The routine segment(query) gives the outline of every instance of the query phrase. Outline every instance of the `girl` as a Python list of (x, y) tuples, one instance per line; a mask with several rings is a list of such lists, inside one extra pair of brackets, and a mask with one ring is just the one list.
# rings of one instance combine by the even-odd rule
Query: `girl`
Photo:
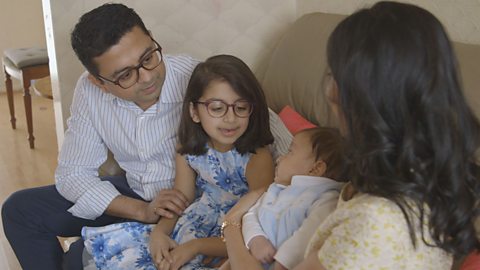
[[(338, 116), (343, 134), (347, 141), (350, 184), (343, 190), (336, 210), (319, 226), (306, 251), (306, 258), (296, 269), (451, 269), (453, 256), (462, 256), (480, 247), (480, 243), (475, 233), (474, 222), (479, 212), (480, 188), (479, 161), (475, 154), (480, 145), (480, 125), (466, 102), (460, 85), (454, 53), (447, 35), (440, 22), (429, 12), (413, 5), (391, 2), (379, 2), (371, 8), (361, 10), (348, 17), (337, 26), (329, 38), (327, 55), (330, 68), (327, 93), (332, 109)], [(229, 226), (224, 230), (231, 265), (251, 269), (261, 269), (249, 256), (247, 251), (236, 243), (241, 237), (241, 231), (234, 226)], [(226, 219), (232, 222), (241, 221), (241, 215), (252, 200), (249, 196), (229, 213)]]
[[(205, 257), (223, 257), (227, 256), (225, 245), (220, 238), (220, 226), (227, 211), (236, 203), (238, 199), (250, 190), (266, 188), (273, 180), (273, 162), (268, 146), (274, 140), (269, 128), (269, 115), (264, 94), (254, 75), (245, 63), (235, 57), (227, 55), (218, 55), (210, 58), (196, 67), (192, 75), (187, 88), (179, 131), (179, 144), (176, 157), (176, 172), (174, 188), (182, 192), (191, 203), (181, 216), (170, 219), (162, 218), (152, 230), (149, 226), (136, 223), (113, 225), (121, 228), (113, 234), (135, 239), (131, 241), (123, 239), (119, 247), (112, 243), (111, 247), (116, 250), (113, 256), (103, 249), (98, 255), (109, 254), (110, 260), (104, 267), (114, 267), (118, 269), (135, 269), (145, 267), (145, 262), (150, 264), (146, 242), (146, 237), (150, 231), (149, 250), (155, 266), (159, 269), (200, 269), (206, 267), (202, 262)], [(87, 238), (94, 242), (97, 236), (86, 231)], [(102, 237), (112, 239), (117, 236), (102, 233)], [(121, 257), (133, 252), (136, 254), (127, 259)], [(87, 239), (87, 251), (91, 245)]]

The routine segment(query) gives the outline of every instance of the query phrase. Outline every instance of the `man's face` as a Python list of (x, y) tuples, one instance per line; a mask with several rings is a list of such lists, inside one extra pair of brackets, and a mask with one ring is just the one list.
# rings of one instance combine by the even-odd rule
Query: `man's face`
[[(138, 27), (134, 27), (121, 38), (118, 43), (101, 55), (93, 59), (97, 66), (99, 71), (99, 75), (114, 82), (128, 70), (135, 67), (144, 60), (146, 55), (148, 55), (157, 48), (152, 39)], [(165, 78), (165, 66), (162, 61), (160, 65), (152, 70), (147, 70), (143, 68), (139, 68), (139, 73), (138, 82), (125, 89), (113, 83), (100, 79), (94, 78), (93, 82), (103, 90), (125, 100), (132, 101), (145, 111), (148, 108), (158, 101)], [(135, 73), (135, 70), (130, 71)]]

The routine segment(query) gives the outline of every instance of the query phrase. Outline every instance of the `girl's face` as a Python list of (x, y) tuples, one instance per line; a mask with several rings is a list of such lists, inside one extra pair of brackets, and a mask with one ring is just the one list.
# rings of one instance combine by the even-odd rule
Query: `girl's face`
[(319, 175), (316, 170), (314, 170), (320, 161), (316, 161), (312, 151), (311, 134), (308, 132), (299, 132), (294, 137), (290, 146), (288, 153), (279, 157), (277, 161), (277, 166), (276, 166), (274, 182), (283, 185), (290, 185), (293, 175), (315, 175), (319, 176), (323, 175), (324, 171)]
[[(204, 130), (210, 138), (211, 146), (218, 151), (225, 152), (232, 149), (236, 140), (242, 136), (248, 127), (249, 121), (249, 117), (240, 117), (235, 114), (233, 106), (229, 106), (225, 115), (221, 117), (212, 117), (204, 104), (197, 103), (195, 106), (192, 102), (190, 105), (190, 114), (193, 121), (201, 124)], [(204, 91), (198, 102), (206, 102), (214, 100), (222, 101), (227, 104), (233, 104), (240, 101), (246, 101), (237, 94), (227, 81), (213, 80)], [(245, 109), (243, 106), (236, 109), (239, 110)]]

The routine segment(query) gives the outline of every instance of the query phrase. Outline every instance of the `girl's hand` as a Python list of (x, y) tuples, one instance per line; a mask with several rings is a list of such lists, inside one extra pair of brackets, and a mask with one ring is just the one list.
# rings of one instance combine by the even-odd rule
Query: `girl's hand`
[(269, 264), (273, 262), (274, 260), (274, 256), (276, 252), (275, 248), (269, 240), (263, 236), (256, 236), (250, 240), (249, 245), (250, 249), (250, 253), (259, 261), (265, 264), (267, 263)]
[(174, 248), (170, 253), (173, 260), (173, 262), (170, 266), (170, 270), (176, 270), (183, 266), (186, 263), (193, 259), (198, 253), (198, 248), (196, 244), (195, 240), (191, 240)]
[(172, 262), (172, 257), (170, 251), (179, 245), (167, 235), (160, 231), (155, 228), (152, 232), (150, 238), (150, 252), (154, 263), (158, 269), (169, 269), (167, 268), (163, 268), (166, 264), (170, 265)]
[(253, 206), (260, 196), (264, 193), (264, 189), (259, 189), (251, 191), (245, 195), (231, 208), (227, 214), (226, 214), (224, 219), (232, 222), (241, 223), (242, 218), (245, 213)]

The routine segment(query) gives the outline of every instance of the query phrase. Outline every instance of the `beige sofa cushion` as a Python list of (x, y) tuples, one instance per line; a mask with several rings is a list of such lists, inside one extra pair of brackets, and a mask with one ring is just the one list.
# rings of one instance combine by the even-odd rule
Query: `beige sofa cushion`
[(275, 49), (267, 67), (262, 82), (266, 95), (269, 106), (277, 112), (283, 108), (287, 104), (291, 106), (304, 116), (315, 124), (326, 125), (335, 125), (334, 118), (329, 115), (329, 111), (324, 97), (323, 88), (323, 79), (326, 66), (326, 57), (325, 55), (327, 38), (333, 29), (344, 16), (340, 15), (317, 13), (313, 13), (304, 16), (297, 20), (285, 34)]
[(459, 67), (461, 72), (461, 76), (463, 84), (464, 93), (470, 106), (474, 111), (476, 116), (480, 119), (480, 45), (466, 44), (462, 43), (454, 42), (454, 46), (457, 56), (459, 63)]
[[(322, 125), (335, 125), (334, 119), (329, 115), (324, 96), (322, 80), (326, 66), (326, 44), (329, 36), (335, 27), (346, 15), (341, 15), (321, 13), (317, 12), (304, 15), (293, 24), (276, 47), (266, 68), (262, 82), (270, 107), (278, 112), (287, 104), (291, 106), (312, 122)], [(480, 45), (474, 45), (458, 43), (454, 43), (458, 59), (466, 98), (479, 119), (480, 117)]]

